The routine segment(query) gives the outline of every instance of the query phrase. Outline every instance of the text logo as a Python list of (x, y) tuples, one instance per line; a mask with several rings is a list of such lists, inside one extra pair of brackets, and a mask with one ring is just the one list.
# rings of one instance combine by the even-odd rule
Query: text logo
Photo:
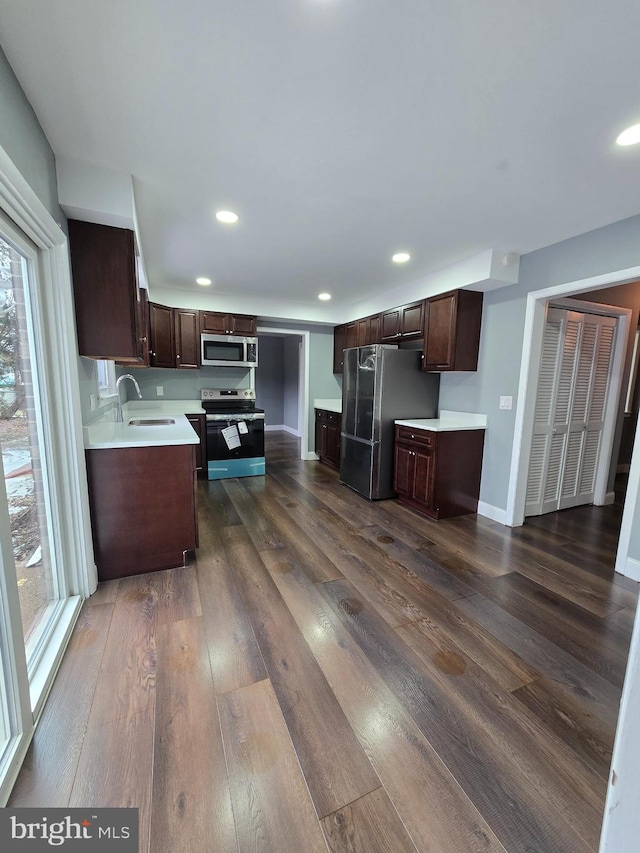
[(53, 808), (6, 808), (0, 810), (0, 849), (26, 853), (40, 853), (53, 850), (74, 851), (88, 853), (93, 851), (119, 853), (138, 853), (139, 816), (138, 809), (130, 808), (69, 809)]

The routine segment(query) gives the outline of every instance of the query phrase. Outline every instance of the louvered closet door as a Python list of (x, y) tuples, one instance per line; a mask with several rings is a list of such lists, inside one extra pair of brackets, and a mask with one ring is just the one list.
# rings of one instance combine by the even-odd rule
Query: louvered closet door
[(585, 314), (584, 318), (573, 399), (559, 505), (560, 509), (593, 502), (597, 467), (604, 423), (605, 408), (610, 378), (616, 322), (614, 318)]
[(545, 326), (540, 373), (536, 401), (534, 431), (528, 481), (525, 515), (540, 514), (593, 501), (598, 458), (604, 422), (605, 406), (609, 384), (616, 319), (550, 307)]

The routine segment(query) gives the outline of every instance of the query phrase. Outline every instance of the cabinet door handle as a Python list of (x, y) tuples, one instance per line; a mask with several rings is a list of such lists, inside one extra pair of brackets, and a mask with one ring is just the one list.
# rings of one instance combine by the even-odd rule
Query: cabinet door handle
[(176, 354), (176, 360), (180, 360), (181, 357), (180, 354)]
[(415, 437), (414, 433), (413, 435), (412, 433), (410, 436), (411, 439), (414, 439)]

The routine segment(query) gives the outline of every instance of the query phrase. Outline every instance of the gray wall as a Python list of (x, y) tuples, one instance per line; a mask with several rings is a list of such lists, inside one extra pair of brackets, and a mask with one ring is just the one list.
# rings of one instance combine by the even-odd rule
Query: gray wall
[(66, 220), (58, 204), (57, 185), (54, 154), (35, 114), (12, 70), (3, 51), (0, 48), (0, 114), (3, 118), (0, 122), (0, 144), (52, 216), (62, 227), (66, 227)]
[[(137, 381), (144, 399), (153, 401), (164, 400), (199, 400), (202, 388), (251, 388), (251, 378), (249, 370), (234, 368), (219, 368), (207, 367), (196, 370), (155, 368), (136, 369), (116, 367), (116, 374), (131, 373)], [(126, 381), (121, 387), (120, 392), (123, 401), (137, 399), (133, 385)], [(158, 387), (162, 388), (164, 393), (160, 396), (157, 392)]]
[(259, 406), (265, 410), (265, 426), (281, 426), (284, 422), (284, 339), (280, 337), (261, 335), (259, 339), (258, 357), (259, 365), (256, 371), (255, 383), (256, 387), (256, 398)]
[[(66, 218), (58, 204), (57, 180), (54, 154), (35, 114), (1, 49), (0, 51), (0, 144), (54, 219), (67, 232)], [(89, 400), (90, 394), (97, 393), (97, 379), (94, 362), (79, 357), (78, 365), (82, 419), (85, 424), (96, 415), (90, 411)]]
[[(523, 334), (527, 293), (554, 285), (640, 265), (640, 215), (522, 256), (520, 263), (520, 284), (485, 293), (478, 372), (470, 374), (443, 374), (440, 391), (440, 408), (485, 413), (488, 417), (480, 500), (499, 508), (506, 509), (512, 447), (514, 436), (515, 408), (523, 344)], [(500, 395), (514, 395), (513, 411), (501, 411), (498, 407)]]
[(298, 421), (299, 401), (299, 372), (300, 350), (302, 340), (300, 336), (290, 336), (284, 339), (284, 405), (283, 424), (293, 430), (298, 431), (299, 427)]

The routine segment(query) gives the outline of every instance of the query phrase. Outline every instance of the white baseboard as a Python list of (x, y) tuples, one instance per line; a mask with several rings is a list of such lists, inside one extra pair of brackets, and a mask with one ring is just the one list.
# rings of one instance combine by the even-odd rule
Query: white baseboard
[(606, 493), (605, 498), (604, 505), (610, 505), (614, 503), (615, 501), (615, 491), (611, 491)]
[(616, 471), (617, 474), (622, 474), (620, 473), (628, 474), (630, 469), (630, 464), (626, 463), (622, 463), (624, 464), (618, 464)]
[(478, 505), (477, 513), (506, 526), (506, 510), (479, 500)]
[(629, 557), (627, 557), (624, 567), (624, 572), (620, 573), (635, 581), (640, 582), (640, 560)]
[(305, 461), (317, 461), (319, 460), (319, 456), (314, 452), (310, 451), (306, 453)]
[(300, 432), (286, 425), (265, 425), (264, 429), (265, 432), (274, 431), (283, 431), (288, 433), (296, 437), (300, 438)]

